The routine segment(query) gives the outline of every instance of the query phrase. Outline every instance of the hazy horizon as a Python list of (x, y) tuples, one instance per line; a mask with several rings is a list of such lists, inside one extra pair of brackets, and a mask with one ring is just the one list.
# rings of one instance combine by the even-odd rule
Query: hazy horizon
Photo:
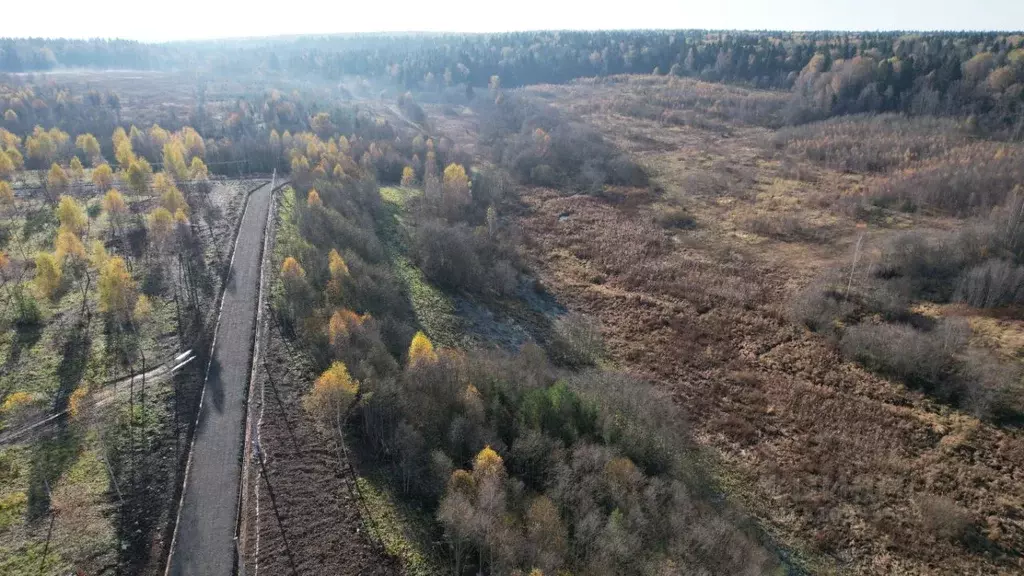
[(637, 0), (628, 5), (577, 1), (558, 3), (529, 0), (517, 2), (513, 11), (466, 0), (450, 0), (428, 3), (397, 0), (383, 11), (374, 5), (329, 5), (299, 12), (287, 12), (269, 4), (229, 0), (216, 3), (182, 0), (168, 10), (162, 5), (151, 13), (126, 0), (110, 0), (97, 5), (63, 0), (44, 5), (16, 4), (7, 7), (0, 29), (0, 37), (123, 39), (157, 43), (270, 37), (359, 33), (490, 33), (549, 30), (601, 30), (680, 29), (820, 31), (998, 31), (1015, 32), (1024, 30), (1024, 3), (1005, 0), (983, 0), (970, 4), (951, 0), (895, 2), (880, 0), (841, 0), (827, 4), (805, 0), (783, 0), (769, 4), (754, 0), (724, 0), (715, 4)]

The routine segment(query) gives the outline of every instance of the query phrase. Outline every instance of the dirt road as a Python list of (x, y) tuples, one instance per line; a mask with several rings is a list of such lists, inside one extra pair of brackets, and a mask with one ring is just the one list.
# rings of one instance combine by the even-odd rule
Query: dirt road
[(232, 574), (235, 557), (235, 531), (244, 433), (243, 426), (250, 369), (263, 236), (268, 217), (272, 188), (270, 182), (250, 195), (238, 233), (217, 327), (212, 358), (207, 375), (185, 479), (184, 488), (166, 573), (172, 576), (228, 576)]

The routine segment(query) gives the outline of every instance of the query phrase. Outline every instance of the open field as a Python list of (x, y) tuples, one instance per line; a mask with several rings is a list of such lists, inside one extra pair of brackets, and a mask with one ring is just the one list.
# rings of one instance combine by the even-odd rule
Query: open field
[[(1019, 516), (1024, 442), (1019, 429), (994, 426), (889, 380), (881, 379), (839, 356), (828, 340), (788, 321), (789, 299), (828, 269), (848, 270), (860, 238), (860, 267), (872, 269), (889, 239), (908, 229), (940, 234), (960, 225), (949, 216), (864, 206), (868, 190), (900, 174), (880, 173), (785, 144), (795, 133), (747, 124), (748, 113), (727, 110), (731, 90), (710, 84), (626, 78), (529, 88), (527, 94), (581, 117), (651, 170), (654, 190), (623, 189), (605, 193), (606, 199), (539, 188), (520, 189), (524, 211), (520, 221), (533, 245), (529, 259), (544, 286), (569, 308), (586, 312), (601, 321), (613, 362), (657, 382), (688, 412), (703, 443), (721, 455), (721, 472), (732, 494), (814, 572), (899, 573), (1006, 573), (1018, 570), (1024, 532)], [(966, 315), (975, 328), (972, 340), (1017, 361), (1021, 323), (1012, 320), (992, 321), (981, 310), (937, 308), (935, 314)], [(902, 170), (969, 144), (953, 124), (936, 126), (948, 139), (928, 141), (940, 150), (904, 154), (906, 143), (893, 143), (900, 156), (882, 163)], [(621, 103), (638, 100), (674, 113), (661, 94), (685, 100), (686, 113), (721, 125), (653, 120), (628, 113)], [(956, 517), (969, 524), (970, 535), (951, 541), (934, 524)], [(829, 127), (811, 124), (798, 131), (804, 141), (857, 137), (830, 134)], [(447, 127), (450, 133), (473, 131), (471, 115)], [(753, 92), (743, 97), (749, 102), (771, 104), (772, 94)], [(715, 104), (722, 112), (708, 115), (692, 92)], [(892, 130), (867, 129), (865, 147)], [(854, 159), (860, 151), (835, 152)]]

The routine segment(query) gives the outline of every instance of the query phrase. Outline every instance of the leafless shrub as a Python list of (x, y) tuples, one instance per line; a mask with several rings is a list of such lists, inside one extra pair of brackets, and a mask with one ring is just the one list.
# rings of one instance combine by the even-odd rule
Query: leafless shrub
[(465, 225), (451, 226), (439, 220), (431, 220), (420, 223), (413, 237), (414, 254), (418, 264), (428, 279), (445, 288), (475, 290), (480, 288), (483, 277), (472, 231)]
[(935, 301), (946, 301), (952, 296), (956, 280), (970, 256), (965, 249), (965, 245), (959, 237), (953, 236), (930, 238), (918, 232), (909, 232), (895, 237), (883, 247), (882, 257), (873, 271), (878, 278), (900, 280), (904, 284), (908, 295), (925, 298)]
[(981, 264), (974, 266), (962, 274), (957, 292), (956, 299), (975, 307), (984, 308), (992, 308), (1024, 303), (1024, 268), (1002, 259), (991, 259)]
[(696, 222), (693, 216), (685, 209), (676, 207), (671, 207), (656, 211), (654, 218), (656, 223), (664, 228), (691, 229), (696, 227)]
[(959, 377), (961, 388), (961, 404), (980, 418), (986, 419), (1005, 420), (1017, 418), (1024, 414), (1024, 384), (1021, 379), (1024, 375), (1018, 363), (1001, 361), (990, 352), (983, 350), (971, 350), (964, 361)]
[(583, 123), (567, 118), (555, 108), (527, 100), (517, 95), (505, 95), (496, 102), (482, 101), (476, 103), (477, 112), (482, 119), (481, 138), (492, 146), (495, 157), (520, 181), (543, 186), (566, 186), (588, 192), (599, 192), (606, 185), (618, 185), (642, 187), (648, 185), (648, 176), (644, 169), (626, 156), (598, 132)]
[(959, 214), (977, 213), (1003, 204), (1019, 184), (1024, 181), (1024, 150), (1015, 146), (998, 147), (990, 143), (985, 143), (959, 148), (933, 160), (885, 180), (869, 192), (875, 202), (912, 209), (924, 206), (929, 206)]
[(827, 280), (818, 280), (797, 293), (791, 298), (788, 309), (790, 320), (797, 324), (801, 324), (816, 332), (820, 332), (837, 328), (838, 321), (848, 316), (855, 310), (855, 306)]
[(972, 523), (969, 512), (963, 509), (952, 500), (946, 497), (929, 495), (917, 497), (917, 502), (923, 528), (938, 539), (960, 541), (968, 536)]
[(748, 220), (746, 224), (748, 229), (752, 232), (759, 235), (786, 241), (810, 242), (817, 243), (828, 241), (830, 237), (827, 230), (806, 225), (799, 217), (789, 214), (779, 216), (759, 215)]
[(955, 368), (955, 355), (964, 349), (969, 330), (966, 323), (946, 320), (941, 322), (932, 331), (924, 332), (904, 324), (860, 324), (846, 329), (839, 346), (845, 356), (862, 364), (867, 368), (924, 388), (933, 389), (943, 384)]
[(600, 325), (597, 321), (581, 314), (570, 313), (555, 321), (552, 347), (555, 358), (565, 364), (571, 366), (587, 366), (594, 365), (603, 353), (603, 338)]

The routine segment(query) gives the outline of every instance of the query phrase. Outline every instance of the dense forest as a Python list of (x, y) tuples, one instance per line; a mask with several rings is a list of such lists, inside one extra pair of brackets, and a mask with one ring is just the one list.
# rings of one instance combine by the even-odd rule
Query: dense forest
[(485, 86), (497, 75), (504, 87), (566, 82), (576, 78), (622, 74), (671, 74), (794, 92), (789, 121), (798, 122), (847, 113), (893, 111), (921, 114), (973, 116), (982, 128), (1019, 137), (1021, 129), (1019, 110), (1024, 100), (1024, 36), (1002, 33), (731, 32), (690, 30), (682, 31), (537, 32), (484, 35), (379, 35), (313, 36), (148, 45), (129, 41), (0, 39), (0, 72), (42, 71), (63, 67), (154, 69), (197, 68), (220, 74), (260, 72), (336, 80), (348, 75), (388, 79), (406, 88), (439, 91), (450, 85)]

